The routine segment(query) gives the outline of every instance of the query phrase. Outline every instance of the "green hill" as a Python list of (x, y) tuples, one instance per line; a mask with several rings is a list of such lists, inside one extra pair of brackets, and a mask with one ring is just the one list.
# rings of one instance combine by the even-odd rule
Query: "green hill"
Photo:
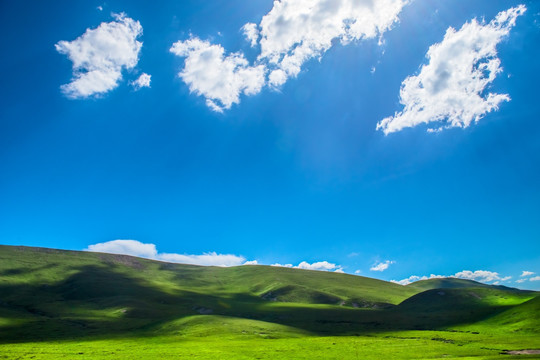
[(105, 341), (130, 338), (193, 341), (197, 339), (226, 339), (237, 341), (260, 339), (302, 339), (307, 337), (354, 336), (370, 337), (408, 331), (487, 331), (493, 327), (538, 336), (539, 293), (496, 287), (460, 279), (432, 279), (405, 286), (369, 278), (344, 274), (265, 266), (207, 267), (159, 262), (130, 256), (26, 247), (0, 246), (0, 344), (33, 343)]
[(466, 288), (494, 288), (504, 290), (514, 291), (515, 290), (520, 291), (517, 289), (499, 285), (490, 285), (471, 280), (455, 278), (432, 278), (434, 279), (429, 279), (417, 281), (408, 285), (406, 287), (420, 291), (424, 291), (434, 289)]

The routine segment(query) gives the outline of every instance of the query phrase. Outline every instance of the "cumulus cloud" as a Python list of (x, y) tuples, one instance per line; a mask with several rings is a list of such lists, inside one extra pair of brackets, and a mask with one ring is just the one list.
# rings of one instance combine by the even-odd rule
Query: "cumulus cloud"
[(280, 267), (295, 268), (308, 270), (329, 271), (340, 272), (344, 272), (342, 267), (333, 263), (326, 261), (315, 262), (311, 264), (305, 261), (301, 261), (296, 267), (291, 264), (285, 264), (275, 263), (270, 266)]
[(270, 266), (277, 267), (282, 267), (291, 268), (294, 266), (291, 264), (287, 264), (273, 263), (275, 264), (271, 264)]
[(262, 65), (250, 66), (242, 53), (234, 53), (226, 55), (223, 47), (195, 37), (188, 40), (175, 42), (169, 50), (174, 54), (181, 57), (185, 57), (184, 67), (178, 75), (189, 87), (190, 91), (205, 97), (207, 105), (214, 111), (221, 112), (238, 103), (241, 94), (250, 95), (258, 93), (264, 85), (265, 67)]
[(151, 79), (151, 75), (144, 73), (142, 73), (137, 79), (129, 83), (137, 91), (144, 87), (150, 87)]
[(522, 283), (528, 280), (526, 279), (521, 279), (514, 281), (517, 283)]
[(199, 255), (192, 255), (169, 253), (162, 253), (158, 252), (155, 245), (150, 243), (146, 244), (135, 240), (113, 240), (88, 246), (84, 251), (98, 252), (136, 256), (156, 260), (168, 262), (188, 264), (208, 266), (237, 266), (246, 263), (245, 257), (229, 254), (218, 254), (215, 252), (211, 252)]
[(408, 1), (403, 0), (282, 0), (275, 2), (270, 12), (263, 17), (259, 25), (261, 54), (258, 58), (268, 62), (270, 67), (275, 68), (273, 75), (274, 85), (279, 85), (285, 82), (287, 78), (297, 76), (306, 61), (313, 58), (319, 58), (339, 40), (343, 45), (356, 40), (375, 38), (391, 28), (398, 19), (399, 14)]
[(531, 278), (530, 277), (529, 281), (540, 281), (540, 276), (536, 276)]
[(133, 69), (138, 62), (139, 54), (142, 43), (136, 40), (142, 33), (143, 29), (139, 22), (128, 17), (123, 14), (113, 14), (115, 21), (100, 24), (96, 29), (87, 29), (85, 33), (73, 41), (60, 41), (54, 46), (59, 53), (67, 55), (73, 64), (73, 77), (71, 82), (61, 86), (61, 91), (69, 98), (85, 98), (90, 96), (103, 94), (112, 90), (117, 87), (119, 82), (122, 78), (122, 69)]
[(483, 270), (472, 271), (468, 270), (464, 270), (453, 275), (448, 276), (442, 275), (437, 275), (431, 274), (429, 277), (425, 276), (416, 276), (414, 275), (402, 280), (397, 281), (392, 279), (391, 282), (403, 285), (407, 285), (411, 283), (416, 281), (437, 278), (455, 278), (471, 280), (481, 282), (504, 281), (510, 280), (511, 276), (501, 277), (499, 273)]
[(179, 76), (189, 87), (192, 92), (205, 97), (207, 106), (216, 111), (221, 112), (240, 102), (240, 94), (253, 95), (259, 93), (265, 85), (275, 88), (284, 84), (289, 78), (297, 76), (305, 62), (314, 58), (319, 58), (337, 42), (346, 43), (381, 36), (397, 22), (399, 13), (410, 0), (276, 0), (273, 4), (273, 8), (263, 17), (259, 24), (247, 23), (240, 29), (252, 47), (259, 45), (260, 49), (257, 60), (250, 64), (240, 52), (227, 55), (221, 45), (211, 44), (196, 37), (173, 44), (171, 52), (181, 57), (185, 57), (185, 64)]
[(146, 244), (135, 240), (114, 240), (106, 242), (95, 244), (88, 246), (84, 251), (98, 252), (116, 254), (121, 254), (141, 257), (155, 259), (158, 253), (155, 245), (150, 243)]
[(353, 273), (357, 274), (357, 275), (362, 273), (362, 271), (361, 270), (357, 270)]
[(523, 271), (521, 275), (519, 276), (521, 277), (525, 277), (530, 276), (535, 274), (534, 272), (528, 271)]
[(257, 45), (259, 37), (259, 31), (257, 25), (253, 23), (246, 23), (242, 28), (243, 33), (246, 38), (250, 43), (251, 47), (255, 47)]
[(402, 280), (396, 281), (398, 280), (391, 280), (391, 282), (402, 285), (407, 285), (409, 284), (417, 281), (430, 279), (437, 278), (445, 278), (446, 276), (432, 274), (428, 277), (429, 276), (418, 276), (414, 275)]
[(252, 260), (254, 261), (247, 261), (242, 265), (258, 265), (258, 261), (256, 260)]
[(395, 263), (394, 261), (386, 260), (386, 261), (376, 264), (370, 268), (370, 271), (377, 271), (381, 272), (387, 270), (390, 265)]
[(426, 56), (428, 63), (422, 66), (418, 75), (407, 77), (402, 83), (400, 93), (400, 103), (404, 106), (404, 110), (384, 119), (377, 124), (377, 129), (387, 134), (418, 125), (434, 123), (434, 127), (428, 128), (431, 132), (453, 127), (468, 127), (473, 121), (478, 122), (485, 114), (498, 109), (499, 103), (511, 100), (508, 94), (486, 93), (486, 89), (502, 70), (497, 54), (496, 46), (507, 36), (515, 24), (517, 17), (523, 14), (526, 10), (525, 6), (521, 5), (499, 13), (490, 23), (479, 22), (475, 19), (463, 25), (460, 30), (448, 29), (442, 42), (432, 45), (429, 49)]
[(316, 262), (310, 264), (306, 261), (302, 261), (296, 268), (302, 269), (313, 270), (333, 270), (337, 268), (336, 264), (330, 263), (326, 261)]

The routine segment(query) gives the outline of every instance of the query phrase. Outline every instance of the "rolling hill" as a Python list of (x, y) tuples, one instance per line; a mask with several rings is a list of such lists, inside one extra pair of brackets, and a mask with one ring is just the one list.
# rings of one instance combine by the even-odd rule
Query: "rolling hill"
[(255, 265), (226, 268), (166, 263), (123, 255), (108, 254), (13, 246), (0, 246), (0, 344), (64, 341), (81, 341), (130, 337), (179, 337), (187, 339), (257, 336), (272, 339), (301, 338), (307, 336), (369, 336), (373, 334), (409, 331), (489, 331), (494, 328), (526, 334), (538, 334), (540, 314), (538, 293), (488, 285), (460, 279), (431, 279), (405, 286), (369, 278), (344, 274)]

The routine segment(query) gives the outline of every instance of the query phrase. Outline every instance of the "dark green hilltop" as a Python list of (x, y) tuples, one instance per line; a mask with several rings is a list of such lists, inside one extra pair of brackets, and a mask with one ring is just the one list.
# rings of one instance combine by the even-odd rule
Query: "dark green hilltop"
[(497, 329), (498, 333), (529, 336), (540, 335), (540, 293), (452, 278), (423, 280), (406, 286), (360, 276), (267, 266), (207, 267), (168, 263), (121, 255), (16, 246), (0, 246), (0, 344), (17, 344), (26, 343), (175, 336), (183, 338), (202, 338), (216, 336), (237, 336), (257, 333), (267, 339), (332, 336), (346, 337), (378, 336), (410, 331), (460, 332), (470, 334)]

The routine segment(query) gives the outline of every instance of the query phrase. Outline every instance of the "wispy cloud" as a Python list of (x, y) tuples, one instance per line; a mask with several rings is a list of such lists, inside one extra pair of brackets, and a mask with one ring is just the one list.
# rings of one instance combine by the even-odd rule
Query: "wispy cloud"
[(390, 265), (395, 263), (394, 261), (386, 260), (387, 261), (381, 262), (376, 264), (370, 268), (370, 271), (375, 271), (382, 272), (386, 270), (387, 270)]
[(209, 266), (238, 266), (246, 263), (245, 257), (229, 254), (218, 254), (215, 252), (211, 252), (198, 255), (194, 255), (170, 253), (162, 253), (158, 252), (155, 245), (150, 243), (144, 243), (134, 240), (115, 240), (91, 245), (83, 251), (100, 252), (135, 256), (168, 262)]
[(116, 88), (122, 77), (122, 69), (133, 69), (138, 62), (142, 42), (137, 41), (143, 30), (141, 24), (123, 14), (113, 14), (115, 21), (103, 23), (94, 29), (87, 29), (85, 33), (73, 41), (60, 41), (54, 46), (59, 53), (67, 55), (73, 64), (73, 78), (71, 82), (60, 87), (62, 91), (68, 98), (84, 98), (94, 95), (104, 94)]
[(530, 277), (529, 281), (540, 281), (540, 276), (536, 276), (531, 278)]
[(509, 101), (510, 97), (506, 94), (485, 93), (486, 87), (491, 84), (502, 70), (496, 47), (509, 33), (515, 24), (517, 17), (523, 14), (526, 10), (525, 6), (521, 5), (498, 14), (490, 23), (486, 24), (475, 19), (467, 23), (458, 31), (452, 28), (448, 29), (442, 42), (432, 45), (427, 53), (428, 64), (422, 66), (418, 75), (408, 77), (403, 81), (400, 92), (400, 102), (404, 106), (404, 110), (384, 119), (377, 124), (377, 128), (387, 134), (418, 125), (434, 123), (436, 127), (432, 127), (427, 131), (439, 131), (445, 128), (456, 127), (468, 127), (473, 121), (477, 122), (487, 113), (497, 109), (501, 102)]
[(530, 276), (535, 274), (535, 272), (529, 271), (523, 271), (521, 275), (519, 276), (521, 277), (525, 277)]

